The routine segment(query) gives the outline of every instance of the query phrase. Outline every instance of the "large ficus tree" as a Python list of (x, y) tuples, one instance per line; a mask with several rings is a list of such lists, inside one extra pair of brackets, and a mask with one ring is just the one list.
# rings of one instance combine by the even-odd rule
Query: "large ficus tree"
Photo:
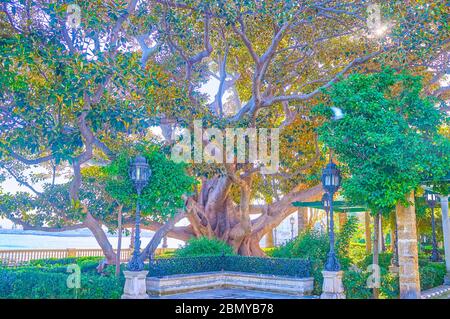
[[(1, 26), (0, 121), (0, 163), (10, 175), (25, 179), (23, 170), (32, 165), (43, 165), (56, 174), (64, 167), (72, 169), (69, 197), (76, 203), (83, 183), (81, 168), (93, 159), (112, 160), (125, 137), (145, 133), (149, 126), (160, 126), (168, 148), (175, 144), (177, 128), (192, 128), (193, 120), (202, 120), (205, 127), (253, 127), (280, 128), (280, 166), (277, 174), (261, 175), (261, 167), (253, 163), (218, 165), (194, 164), (190, 172), (201, 181), (196, 193), (187, 200), (185, 213), (191, 225), (172, 229), (172, 235), (215, 236), (226, 241), (242, 254), (262, 255), (259, 240), (294, 210), (290, 202), (317, 196), (320, 191), (316, 177), (323, 158), (314, 129), (319, 123), (309, 110), (322, 99), (322, 89), (329, 87), (341, 77), (355, 71), (368, 72), (379, 70), (381, 62), (399, 68), (409, 67), (425, 74), (428, 92), (446, 98), (447, 88), (437, 85), (448, 71), (448, 8), (438, 0), (423, 6), (420, 1), (385, 1), (380, 4), (381, 20), (368, 9), (369, 3), (364, 1), (165, 1), (131, 1), (79, 1), (81, 24), (75, 28), (67, 20), (67, 1), (14, 1), (2, 4)], [(203, 89), (209, 79), (215, 80), (217, 90), (206, 96)], [(255, 205), (255, 199), (264, 199), (264, 205)], [(380, 21), (383, 25), (368, 21)]]

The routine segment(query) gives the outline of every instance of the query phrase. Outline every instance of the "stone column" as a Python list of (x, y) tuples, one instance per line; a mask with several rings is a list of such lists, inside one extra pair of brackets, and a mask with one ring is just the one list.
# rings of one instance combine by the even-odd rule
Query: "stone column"
[(298, 220), (298, 234), (299, 234), (307, 229), (308, 225), (308, 211), (307, 207), (299, 207), (297, 212)]
[(410, 194), (406, 195), (406, 199), (410, 203), (410, 207), (404, 207), (403, 205), (397, 204), (396, 208), (398, 232), (399, 267), (400, 297), (402, 299), (420, 299), (420, 282), (418, 262), (417, 234), (416, 225), (416, 218), (414, 202), (414, 194), (413, 190)]
[(369, 212), (365, 212), (365, 235), (366, 247), (366, 251), (367, 253), (371, 253), (372, 251), (372, 244), (371, 231), (370, 224), (371, 226), (370, 214)]
[(444, 242), (445, 261), (446, 265), (447, 275), (445, 279), (445, 283), (449, 285), (450, 285), (450, 224), (449, 217), (448, 200), (448, 196), (440, 196), (441, 207), (442, 217), (442, 222)]
[(322, 293), (319, 299), (346, 299), (344, 288), (342, 280), (343, 276), (343, 271), (322, 271), (323, 277), (324, 279), (322, 289)]
[(146, 291), (146, 278), (149, 271), (124, 271), (125, 281), (124, 292), (120, 299), (148, 299), (149, 297)]

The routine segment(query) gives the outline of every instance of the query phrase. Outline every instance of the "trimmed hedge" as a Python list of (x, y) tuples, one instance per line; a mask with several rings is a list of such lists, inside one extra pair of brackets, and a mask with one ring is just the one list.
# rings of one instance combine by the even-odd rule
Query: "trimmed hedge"
[(95, 274), (81, 274), (81, 289), (69, 289), (67, 286), (67, 281), (69, 274), (65, 274), (58, 272), (45, 272), (31, 268), (27, 269), (22, 269), (0, 269), (0, 299), (73, 299), (77, 298), (82, 299), (119, 299), (123, 290), (124, 281), (123, 277), (119, 278), (103, 276)]
[(171, 275), (222, 271), (230, 271), (273, 275), (298, 277), (302, 278), (310, 276), (311, 265), (308, 260), (300, 259), (274, 258), (236, 256), (235, 256), (203, 256), (199, 257), (185, 257), (156, 259), (151, 261), (149, 265), (149, 276), (155, 277), (159, 277)]
[[(0, 299), (72, 299), (76, 298), (85, 299), (118, 299), (122, 295), (124, 283), (124, 278), (122, 274), (119, 278), (113, 277), (114, 271), (108, 267), (106, 273), (110, 275), (101, 275), (95, 272), (101, 257), (81, 257), (79, 258), (47, 259), (35, 260), (31, 261), (28, 265), (24, 266), (0, 268)], [(67, 286), (67, 280), (71, 274), (66, 271), (69, 264), (75, 264), (80, 267), (81, 275), (81, 284), (79, 289), (69, 289)]]

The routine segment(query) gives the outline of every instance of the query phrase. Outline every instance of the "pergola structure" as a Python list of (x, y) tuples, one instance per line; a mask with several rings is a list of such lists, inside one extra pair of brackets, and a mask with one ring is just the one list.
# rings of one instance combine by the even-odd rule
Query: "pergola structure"
[[(355, 212), (366, 212), (368, 208), (362, 205), (354, 205), (346, 201), (333, 201), (333, 208), (334, 212), (344, 213)], [(319, 209), (323, 209), (323, 205), (321, 201), (305, 202), (304, 202), (297, 201), (292, 203), (293, 206), (298, 207), (305, 207)]]

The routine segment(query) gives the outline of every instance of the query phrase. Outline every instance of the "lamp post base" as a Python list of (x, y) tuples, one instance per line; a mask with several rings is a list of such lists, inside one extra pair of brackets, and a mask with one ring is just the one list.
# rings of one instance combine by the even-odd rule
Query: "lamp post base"
[(124, 271), (124, 275), (126, 280), (125, 283), (123, 296), (122, 294), (121, 299), (148, 299), (149, 297), (146, 291), (146, 278), (149, 271)]
[(320, 299), (346, 299), (342, 278), (343, 278), (343, 271), (322, 271), (323, 277), (324, 278), (322, 292)]

